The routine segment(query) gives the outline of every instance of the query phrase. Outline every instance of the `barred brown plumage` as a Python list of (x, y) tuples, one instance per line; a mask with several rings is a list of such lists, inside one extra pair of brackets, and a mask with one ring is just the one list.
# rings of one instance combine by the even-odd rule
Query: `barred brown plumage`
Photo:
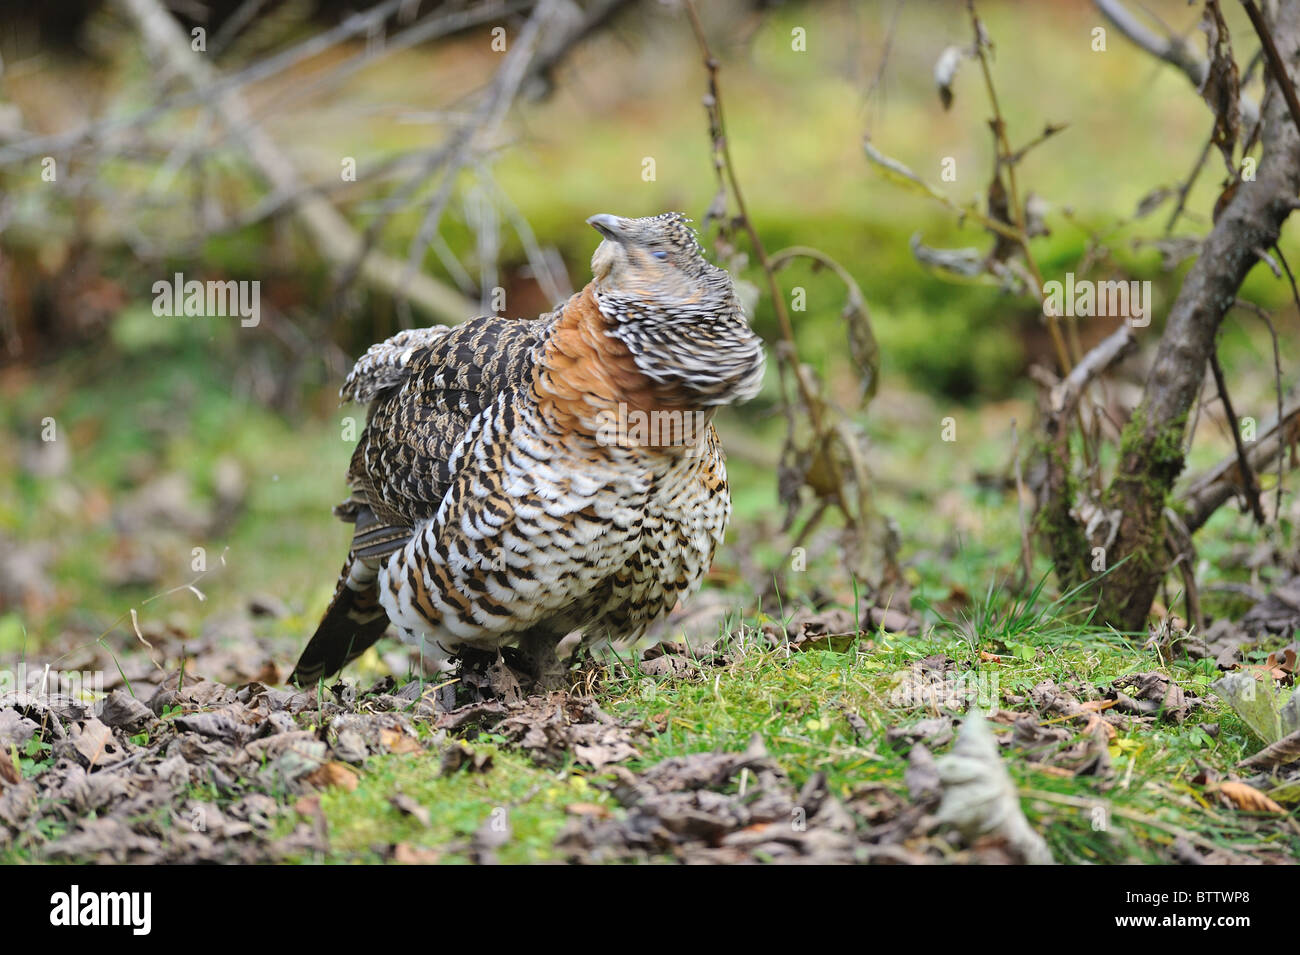
[(445, 669), (463, 647), (493, 650), (512, 644), (552, 647), (573, 630), (589, 641), (627, 645), (698, 586), (723, 535), (731, 509), (723, 455), (711, 420), (716, 407), (752, 398), (761, 384), (764, 360), (760, 339), (749, 328), (728, 273), (707, 263), (687, 219), (676, 212), (637, 220), (601, 214), (588, 220), (604, 237), (592, 258), (593, 281), (555, 311), (532, 321), (480, 316), (457, 327), (405, 331), (372, 348), (359, 360), (342, 389), (342, 398), (370, 404), (368, 419), (347, 473), (352, 495), (334, 511), (357, 528), (331, 604), (289, 679), (302, 686), (336, 671), (379, 639), (390, 622), (433, 663)]

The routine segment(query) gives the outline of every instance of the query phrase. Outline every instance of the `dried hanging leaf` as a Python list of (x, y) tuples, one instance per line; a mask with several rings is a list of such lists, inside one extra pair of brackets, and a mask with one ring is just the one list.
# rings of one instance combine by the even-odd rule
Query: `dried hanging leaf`
[(712, 221), (724, 221), (727, 215), (727, 191), (724, 185), (720, 182), (717, 190), (701, 222), (701, 229), (707, 228)]
[(963, 61), (972, 54), (966, 47), (953, 45), (945, 48), (941, 53), (934, 66), (934, 80), (943, 108), (948, 111), (953, 101), (952, 83)]
[(1051, 205), (1044, 199), (1032, 191), (1025, 197), (1025, 234), (1027, 238), (1051, 236), (1051, 232), (1046, 223), (1046, 217)]
[(861, 402), (864, 406), (876, 393), (879, 379), (880, 353), (878, 342), (874, 334), (866, 304), (856, 283), (849, 285), (849, 295), (841, 315), (847, 326), (850, 356), (859, 374), (861, 383)]
[(940, 249), (923, 244), (919, 232), (912, 235), (909, 244), (914, 257), (922, 265), (944, 273), (949, 277), (964, 279), (976, 279), (987, 274), (987, 264), (985, 254), (976, 248)]
[(1206, 33), (1209, 61), (1205, 78), (1199, 91), (1215, 116), (1215, 124), (1211, 140), (1223, 155), (1229, 174), (1235, 176), (1233, 155), (1240, 132), (1240, 97), (1238, 68), (1233, 57), (1229, 32), (1217, 0), (1208, 0), (1199, 29)]
[(916, 173), (902, 163), (882, 153), (869, 140), (864, 139), (864, 150), (868, 158), (884, 175), (886, 179), (912, 193), (933, 199), (963, 218), (970, 218), (984, 228), (997, 233), (1005, 232), (1007, 227), (1004, 223), (998, 222), (983, 213), (974, 202), (964, 205), (959, 205), (928, 184)]
[(1245, 783), (1229, 781), (1218, 785), (1216, 791), (1228, 798), (1239, 808), (1246, 811), (1275, 813), (1285, 815), (1286, 811), (1282, 806), (1260, 791)]
[(868, 140), (864, 140), (864, 150), (869, 160), (879, 168), (888, 180), (910, 192), (931, 198), (948, 204), (949, 199), (928, 184), (916, 173), (900, 162), (882, 153)]
[(860, 376), (862, 406), (874, 395), (878, 386), (880, 353), (863, 293), (855, 278), (839, 262), (817, 249), (809, 247), (798, 246), (780, 250), (770, 257), (770, 265), (774, 273), (799, 257), (811, 260), (814, 270), (823, 267), (831, 269), (845, 286), (847, 297), (840, 316), (847, 325), (850, 356)]
[(837, 477), (839, 469), (836, 459), (833, 438), (827, 434), (814, 450), (803, 482), (821, 498), (833, 498), (838, 494), (839, 488)]

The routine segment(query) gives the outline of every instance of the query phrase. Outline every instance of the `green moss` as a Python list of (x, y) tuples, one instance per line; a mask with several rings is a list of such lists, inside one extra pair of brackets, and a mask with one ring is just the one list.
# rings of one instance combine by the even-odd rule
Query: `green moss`
[(1111, 567), (1123, 559), (1125, 569), (1121, 577), (1103, 583), (1102, 616), (1118, 627), (1136, 631), (1143, 625), (1153, 597), (1168, 566), (1165, 542), (1165, 508), (1171, 499), (1173, 485), (1184, 464), (1183, 440), (1187, 417), (1186, 412), (1153, 434), (1146, 423), (1144, 410), (1140, 405), (1122, 431), (1120, 445), (1120, 460), (1123, 470), (1110, 485), (1105, 496), (1106, 507), (1119, 510), (1123, 516), (1115, 553), (1109, 556)]

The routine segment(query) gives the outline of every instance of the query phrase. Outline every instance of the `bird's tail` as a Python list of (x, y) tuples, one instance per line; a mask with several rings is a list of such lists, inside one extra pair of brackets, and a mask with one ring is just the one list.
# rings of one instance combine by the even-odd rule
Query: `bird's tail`
[(375, 643), (388, 627), (389, 619), (378, 598), (378, 563), (361, 559), (352, 552), (343, 566), (335, 594), (315, 633), (302, 653), (289, 679), (290, 683), (300, 686), (308, 686), (327, 676), (337, 672)]

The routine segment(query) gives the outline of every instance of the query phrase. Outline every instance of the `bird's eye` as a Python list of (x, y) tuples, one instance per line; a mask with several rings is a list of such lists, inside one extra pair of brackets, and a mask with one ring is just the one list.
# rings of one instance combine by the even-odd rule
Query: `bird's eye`
[(669, 256), (668, 252), (664, 250), (655, 250), (651, 252), (653, 257), (659, 260), (667, 260)]

